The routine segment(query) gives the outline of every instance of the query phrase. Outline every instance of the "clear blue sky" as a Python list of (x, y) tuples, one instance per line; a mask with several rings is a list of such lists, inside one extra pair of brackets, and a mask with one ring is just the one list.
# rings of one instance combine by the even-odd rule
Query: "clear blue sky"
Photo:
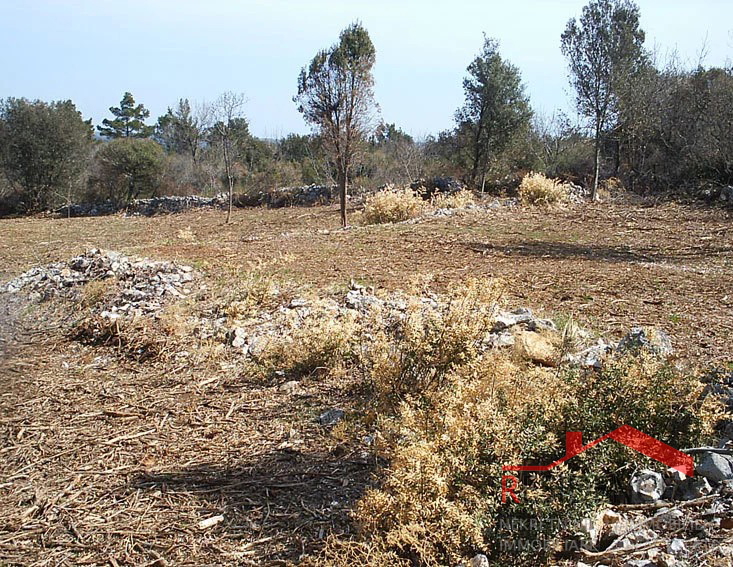
[[(462, 80), (467, 65), (481, 48), (483, 32), (499, 40), (502, 55), (519, 68), (535, 109), (550, 113), (555, 108), (572, 109), (564, 59), (559, 50), (560, 36), (568, 19), (579, 15), (585, 0), (455, 0), (451, 1), (213, 0), (32, 0), (4, 0), (0, 15), (0, 95), (47, 100), (72, 99), (85, 116), (96, 124), (109, 115), (107, 108), (117, 105), (124, 91), (129, 91), (151, 111), (151, 122), (182, 97), (211, 101), (224, 91), (244, 92), (249, 100), (246, 110), (254, 134), (269, 137), (308, 131), (292, 101), (300, 68), (319, 50), (335, 42), (341, 29), (359, 18), (368, 30), (377, 49), (376, 94), (385, 121), (394, 122), (417, 137), (451, 127), (454, 110), (462, 103)], [(695, 66), (704, 44), (707, 48), (706, 65), (723, 65), (733, 58), (733, 0), (639, 0), (643, 27), (647, 33), (647, 45), (665, 53), (675, 48), (683, 60)]]

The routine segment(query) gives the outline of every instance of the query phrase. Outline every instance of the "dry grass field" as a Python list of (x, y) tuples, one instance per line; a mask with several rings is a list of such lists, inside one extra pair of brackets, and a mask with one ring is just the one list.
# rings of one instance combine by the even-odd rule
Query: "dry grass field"
[[(6, 304), (0, 308), (0, 440), (0, 565), (283, 565), (296, 563), (319, 549), (327, 536), (351, 532), (349, 510), (371, 480), (376, 463), (355, 444), (328, 432), (315, 419), (327, 408), (355, 408), (361, 393), (354, 385), (335, 376), (307, 378), (294, 387), (250, 381), (236, 361), (224, 356), (183, 361), (173, 356), (145, 363), (114, 355), (114, 350), (69, 340), (65, 329), (58, 328), (59, 312), (80, 307), (62, 303), (49, 310)], [(0, 282), (35, 266), (65, 259), (94, 247), (193, 265), (207, 286), (194, 301), (212, 301), (254, 269), (306, 289), (344, 291), (351, 280), (388, 290), (402, 289), (419, 274), (432, 274), (437, 289), (448, 289), (472, 276), (502, 279), (510, 306), (527, 306), (550, 318), (572, 317), (580, 324), (616, 340), (634, 325), (654, 325), (670, 333), (679, 361), (698, 366), (733, 364), (733, 229), (731, 213), (670, 203), (618, 202), (550, 210), (524, 208), (461, 212), (449, 217), (426, 217), (418, 222), (339, 229), (337, 208), (236, 209), (228, 226), (219, 210), (149, 218), (16, 219), (0, 221)]]

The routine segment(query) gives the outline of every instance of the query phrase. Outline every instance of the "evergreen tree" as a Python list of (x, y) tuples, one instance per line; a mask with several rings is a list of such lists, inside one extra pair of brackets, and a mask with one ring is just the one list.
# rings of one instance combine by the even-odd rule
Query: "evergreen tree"
[(97, 130), (104, 136), (111, 139), (126, 138), (148, 138), (153, 135), (155, 128), (144, 123), (144, 120), (150, 116), (150, 112), (141, 104), (136, 105), (133, 96), (129, 91), (124, 94), (119, 107), (110, 107), (110, 112), (116, 117), (112, 120), (104, 119), (101, 126), (97, 126)]
[(643, 46), (645, 35), (639, 26), (639, 8), (628, 0), (592, 0), (584, 7), (579, 21), (571, 19), (561, 37), (561, 48), (569, 63), (571, 81), (576, 91), (576, 102), (579, 111), (591, 121), (595, 141), (594, 174), (592, 197), (596, 199), (599, 182), (602, 134), (615, 117), (618, 109), (618, 90), (623, 81), (646, 61)]
[(456, 114), (456, 138), (470, 172), (470, 184), (483, 187), (486, 174), (493, 159), (506, 149), (519, 132), (529, 127), (532, 114), (518, 69), (502, 59), (498, 51), (498, 44), (495, 40), (485, 37), (482, 51), (467, 68), (469, 75), (464, 81), (465, 104)]
[(374, 81), (372, 71), (376, 56), (376, 51), (367, 31), (360, 23), (355, 23), (341, 32), (339, 42), (327, 50), (320, 51), (313, 59), (307, 68), (302, 68), (298, 82), (298, 94), (293, 98), (305, 120), (317, 130), (333, 163), (339, 188), (342, 226), (347, 226), (346, 208), (347, 182), (350, 170), (357, 152), (371, 130), (372, 111), (375, 106), (373, 94)]

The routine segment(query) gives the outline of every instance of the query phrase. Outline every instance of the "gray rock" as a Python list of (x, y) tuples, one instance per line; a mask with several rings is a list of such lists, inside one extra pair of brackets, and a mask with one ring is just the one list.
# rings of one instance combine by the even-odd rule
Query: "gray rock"
[(672, 344), (670, 338), (664, 331), (654, 328), (635, 327), (619, 342), (618, 347), (619, 352), (633, 352), (646, 351), (660, 357), (665, 358), (672, 354), (673, 350)]
[(508, 328), (522, 323), (527, 324), (534, 320), (531, 310), (527, 308), (519, 308), (509, 312), (501, 312), (496, 318), (493, 330), (495, 332), (501, 331)]
[(677, 494), (680, 499), (685, 501), (692, 500), (709, 495), (713, 490), (708, 480), (705, 477), (699, 476), (697, 477), (689, 478), (685, 480), (677, 486)]
[(733, 479), (733, 457), (715, 453), (704, 453), (703, 457), (700, 463), (696, 468), (696, 472), (712, 482), (717, 483), (727, 480)]
[(333, 408), (326, 411), (319, 416), (318, 420), (320, 424), (327, 427), (334, 426), (344, 418), (345, 413), (342, 409)]
[(246, 331), (242, 328), (238, 327), (232, 330), (230, 334), (230, 343), (232, 347), (236, 348), (240, 348), (244, 347), (247, 341)]
[(482, 554), (477, 554), (471, 559), (469, 563), (469, 567), (489, 567), (490, 565), (489, 561), (486, 555)]
[(687, 553), (687, 548), (686, 548), (684, 540), (678, 538), (674, 538), (667, 544), (667, 552), (671, 554), (676, 555)]
[(648, 470), (643, 470), (633, 475), (630, 483), (632, 502), (637, 503), (641, 503), (655, 501), (659, 500), (662, 496), (666, 487), (662, 475), (654, 471)]
[(348, 308), (364, 312), (373, 309), (380, 309), (384, 306), (384, 302), (376, 297), (368, 293), (367, 294), (363, 288), (359, 290), (350, 290), (345, 297), (345, 303)]
[(557, 327), (553, 321), (548, 319), (531, 319), (527, 324), (528, 330), (533, 331), (539, 331), (543, 330), (558, 331)]
[(66, 261), (33, 268), (0, 287), (0, 291), (15, 293), (27, 293), (32, 300), (41, 300), (59, 295), (74, 300), (79, 300), (81, 287), (93, 281), (110, 280), (110, 288), (91, 309), (105, 318), (118, 318), (122, 312), (127, 316), (153, 313), (161, 309), (168, 300), (180, 298), (187, 293), (186, 283), (193, 279), (192, 268), (179, 266), (170, 262), (158, 262), (142, 259), (134, 259), (113, 251), (104, 251), (94, 248), (85, 253)]

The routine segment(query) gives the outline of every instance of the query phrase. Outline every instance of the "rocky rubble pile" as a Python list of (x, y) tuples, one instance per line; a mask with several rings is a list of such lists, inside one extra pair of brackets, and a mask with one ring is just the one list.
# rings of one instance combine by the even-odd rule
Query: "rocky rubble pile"
[(153, 216), (159, 214), (179, 213), (190, 209), (208, 207), (223, 207), (228, 202), (225, 195), (219, 195), (210, 198), (193, 195), (187, 196), (164, 196), (145, 199), (137, 199), (126, 205), (121, 205), (109, 200), (99, 204), (73, 204), (69, 207), (65, 206), (53, 211), (62, 216), (69, 216), (77, 217), (86, 216), (102, 216), (124, 211), (127, 216)]
[(129, 257), (117, 252), (92, 249), (67, 261), (34, 268), (0, 286), (0, 292), (11, 293), (26, 293), (31, 300), (40, 301), (56, 296), (75, 299), (81, 298), (84, 287), (91, 282), (109, 282), (109, 287), (105, 289), (98, 304), (93, 307), (103, 317), (112, 319), (139, 314), (149, 314), (159, 311), (169, 299), (181, 298), (190, 292), (189, 285), (195, 277), (191, 267), (168, 262), (154, 261)]
[(295, 206), (309, 206), (317, 204), (329, 204), (336, 194), (336, 187), (330, 186), (312, 184), (307, 186), (289, 187), (278, 188), (268, 193), (264, 193), (260, 204), (264, 204), (272, 207)]
[(428, 200), (433, 196), (440, 193), (447, 194), (451, 194), (466, 189), (466, 185), (458, 179), (448, 176), (443, 177), (439, 176), (428, 179), (419, 179), (410, 184), (410, 189), (420, 194), (424, 199)]
[(577, 567), (586, 567), (590, 565), (622, 565), (626, 567), (691, 567), (699, 565), (730, 565), (733, 561), (733, 457), (704, 450), (693, 477), (688, 478), (672, 468), (665, 475), (652, 471), (638, 471), (631, 480), (630, 493), (635, 504), (623, 505), (601, 511), (597, 516), (583, 520), (580, 531), (584, 560), (577, 563)]
[(134, 200), (125, 210), (127, 216), (153, 216), (159, 214), (170, 214), (183, 212), (190, 209), (208, 207), (224, 207), (228, 201), (226, 195), (219, 195), (210, 198), (193, 195), (187, 196), (168, 196)]
[[(595, 337), (591, 332), (575, 327), (569, 339), (566, 330), (561, 332), (553, 321), (536, 316), (529, 308), (520, 308), (507, 311), (497, 308), (494, 325), (486, 334), (481, 346), (485, 350), (512, 348), (525, 358), (541, 366), (554, 367), (563, 364), (600, 368), (606, 359), (616, 352), (622, 353), (639, 350), (658, 356), (666, 357), (672, 353), (671, 341), (663, 331), (653, 328), (634, 328), (618, 343)], [(377, 313), (386, 326), (405, 317), (408, 307), (407, 298), (399, 294), (382, 297), (375, 294), (373, 289), (353, 283), (341, 302), (330, 298), (315, 300), (297, 298), (271, 312), (263, 312), (231, 326), (227, 317), (219, 317), (202, 322), (201, 335), (206, 338), (219, 335), (231, 346), (242, 351), (246, 355), (257, 356), (270, 341), (284, 336), (296, 329), (314, 315), (325, 313), (336, 320), (352, 315), (364, 318)], [(418, 299), (425, 311), (443, 313), (447, 307), (435, 294), (429, 294)]]

